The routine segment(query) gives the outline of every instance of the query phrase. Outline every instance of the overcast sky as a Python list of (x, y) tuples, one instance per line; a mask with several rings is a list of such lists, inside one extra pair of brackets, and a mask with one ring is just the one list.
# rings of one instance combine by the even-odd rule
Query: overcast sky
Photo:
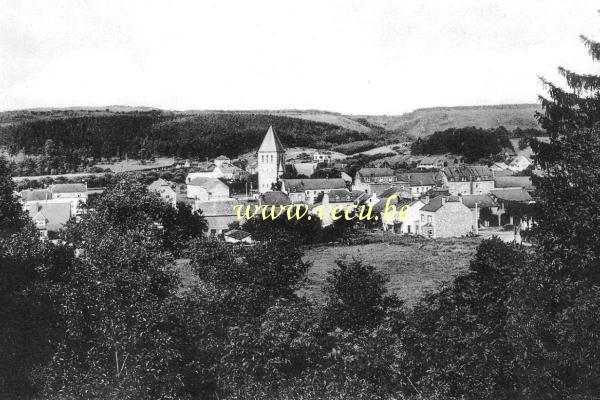
[(127, 1), (0, 0), (0, 110), (38, 107), (119, 105), (150, 106), (171, 109), (322, 109), (347, 113), (396, 114), (422, 107), (535, 102), (543, 90), (536, 77), (542, 75), (555, 80), (558, 65), (581, 71), (598, 72), (578, 39), (579, 33), (600, 39), (600, 0), (485, 0), (306, 1), (222, 1)]

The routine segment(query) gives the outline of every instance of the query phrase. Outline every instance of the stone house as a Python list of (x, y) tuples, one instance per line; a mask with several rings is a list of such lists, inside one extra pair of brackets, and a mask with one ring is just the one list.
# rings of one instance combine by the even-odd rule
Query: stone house
[(328, 193), (332, 190), (339, 189), (346, 189), (346, 183), (342, 178), (326, 179), (282, 179), (281, 191), (287, 195), (291, 199), (292, 204), (301, 203), (313, 204), (318, 195), (322, 193)]
[(410, 173), (403, 173), (397, 174), (397, 180), (406, 182), (410, 191), (410, 196), (415, 199), (425, 195), (429, 190), (442, 185), (439, 174), (435, 172), (412, 172)]
[(384, 184), (391, 184), (397, 182), (397, 178), (394, 172), (391, 168), (361, 168), (355, 175), (353, 187), (354, 190), (365, 191), (371, 193), (373, 189), (372, 185), (377, 184), (383, 185)]
[(419, 227), (421, 235), (431, 238), (460, 237), (474, 231), (476, 223), (473, 213), (468, 207), (464, 205), (460, 196), (439, 196), (429, 201), (425, 200), (426, 204), (420, 209), (420, 216)]
[(493, 172), (487, 166), (477, 165), (461, 165), (459, 166), (446, 167), (442, 169), (440, 176), (443, 186), (447, 187), (451, 195), (460, 195), (487, 194), (495, 187)]

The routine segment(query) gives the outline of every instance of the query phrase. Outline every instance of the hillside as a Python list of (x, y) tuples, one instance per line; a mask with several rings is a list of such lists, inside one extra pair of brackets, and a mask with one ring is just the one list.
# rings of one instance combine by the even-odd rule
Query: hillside
[(334, 149), (349, 154), (403, 141), (410, 137), (422, 137), (452, 127), (472, 126), (486, 128), (504, 126), (508, 129), (538, 127), (534, 115), (540, 106), (532, 104), (472, 107), (447, 107), (420, 109), (399, 116), (351, 115), (315, 110), (200, 111), (196, 110), (180, 111), (160, 110), (147, 107), (110, 106), (98, 107), (74, 107), (59, 109), (46, 108), (0, 112), (0, 145), (14, 154), (23, 151), (28, 154), (40, 154), (47, 139), (51, 139), (67, 151), (78, 151), (79, 156), (107, 157), (122, 156), (137, 157), (141, 151), (159, 156), (173, 156), (205, 158), (222, 154), (233, 156), (256, 149), (268, 125), (273, 125), (286, 146)]
[(437, 131), (441, 131), (450, 128), (458, 128), (470, 126), (487, 129), (503, 126), (509, 130), (533, 128), (540, 128), (535, 118), (535, 112), (540, 110), (540, 106), (536, 104), (516, 104), (514, 105), (502, 105), (467, 107), (443, 107), (419, 109), (412, 112), (396, 116), (355, 116), (355, 120), (365, 120), (372, 125), (380, 127), (385, 130), (407, 135), (414, 138), (427, 136)]

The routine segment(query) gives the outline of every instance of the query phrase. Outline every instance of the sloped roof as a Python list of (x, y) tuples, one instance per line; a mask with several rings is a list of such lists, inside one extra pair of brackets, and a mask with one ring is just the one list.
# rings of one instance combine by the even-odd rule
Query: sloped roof
[(328, 196), (328, 198), (330, 203), (348, 202), (352, 202), (355, 198), (352, 194), (348, 189), (336, 189), (329, 191)]
[(433, 165), (443, 160), (443, 157), (429, 156), (424, 156), (419, 162), (419, 164), (428, 165)]
[(311, 163), (294, 163), (292, 164), (297, 174), (301, 175), (310, 176), (313, 174), (317, 166), (317, 163), (309, 162)]
[(512, 160), (510, 164), (512, 165), (516, 165), (521, 162), (526, 162), (530, 164), (532, 163), (530, 159), (527, 157), (523, 155), (518, 155)]
[(32, 219), (37, 220), (43, 217), (46, 221), (46, 229), (49, 231), (57, 231), (65, 224), (66, 224), (71, 217), (71, 203), (47, 203), (41, 202), (39, 203), (32, 204), (26, 209)]
[(193, 186), (200, 186), (208, 190), (211, 190), (219, 187), (223, 188), (228, 189), (228, 186), (217, 178), (212, 178), (198, 177), (193, 179), (187, 184)]
[(460, 202), (460, 200), (458, 196), (438, 196), (431, 200), (421, 208), (421, 211), (435, 212), (439, 210), (444, 204), (442, 200), (445, 199), (447, 203), (448, 202)]
[(215, 160), (230, 160), (229, 158), (223, 155), (221, 155), (217, 157), (216, 156)]
[(53, 193), (86, 193), (87, 191), (87, 186), (84, 184), (55, 184), (50, 187), (50, 188)]
[(340, 189), (346, 188), (346, 184), (344, 180), (340, 178), (334, 178), (332, 179), (282, 179), (283, 182), (288, 193), (296, 193), (303, 192), (307, 190), (317, 190)]
[(494, 189), (490, 191), (490, 194), (496, 198), (501, 201), (520, 202), (529, 202), (533, 200), (527, 191), (527, 190), (520, 188), (508, 188), (504, 189)]
[(443, 173), (447, 176), (448, 180), (453, 181), (468, 181), (472, 179), (477, 180), (493, 180), (493, 174), (491, 170), (486, 166), (480, 165), (461, 165), (457, 166), (446, 167), (442, 169)]
[(282, 205), (287, 205), (291, 204), (289, 197), (284, 193), (280, 191), (268, 191), (261, 195), (261, 203), (267, 205), (273, 205), (277, 206)]
[(405, 191), (404, 187), (400, 186), (391, 186), (391, 187), (385, 190), (379, 194), (379, 197), (383, 198), (387, 198), (393, 195), (395, 195), (401, 193)]
[(390, 183), (374, 183), (376, 184), (371, 183), (369, 186), (372, 193), (374, 193), (378, 196), (380, 196), (385, 192), (391, 188), (393, 187), (397, 187), (396, 184)]
[(242, 240), (252, 235), (251, 234), (251, 233), (241, 230), (234, 229), (224, 233), (224, 236), (230, 237), (237, 240)]
[(363, 177), (381, 177), (394, 176), (394, 171), (390, 168), (361, 168), (357, 173), (361, 175)]
[(494, 167), (502, 170), (506, 170), (508, 167), (508, 165), (506, 163), (502, 162), (495, 162), (492, 166), (491, 168), (495, 168)]
[(165, 186), (170, 188), (173, 184), (172, 183), (160, 178), (148, 185), (148, 189), (151, 190), (157, 190), (161, 188), (161, 187), (165, 187)]
[(438, 174), (435, 172), (413, 172), (409, 173), (403, 173), (397, 174), (398, 179), (408, 182), (412, 186), (435, 186), (438, 180)]
[(24, 190), (20, 192), (21, 197), (23, 201), (36, 201), (47, 200), (52, 199), (52, 192), (48, 189), (27, 189), (29, 190)]
[(234, 200), (229, 201), (218, 201), (196, 202), (196, 207), (202, 211), (202, 215), (206, 217), (221, 216), (236, 216), (236, 206), (244, 203)]
[(476, 203), (479, 208), (485, 208), (496, 207), (497, 205), (489, 194), (482, 194), (478, 195), (463, 195), (462, 200), (463, 204), (472, 209), (475, 208)]
[(528, 176), (504, 176), (500, 177), (495, 177), (495, 188), (523, 188), (527, 190), (531, 190), (535, 189), (530, 177)]
[[(400, 198), (397, 196), (395, 196), (390, 199), (389, 204), (395, 206), (398, 212), (403, 206), (413, 204), (414, 202), (413, 200), (404, 198)], [(376, 203), (372, 208), (373, 212), (378, 213), (383, 212), (390, 196), (386, 196), (388, 197), (383, 198)]]
[(284, 148), (281, 142), (271, 126), (270, 126), (264, 138), (258, 151), (261, 152), (285, 152)]
[(234, 165), (230, 164), (226, 164), (219, 167), (218, 168), (224, 173), (233, 173), (231, 174), (240, 173), (244, 173), (246, 172), (242, 169)]

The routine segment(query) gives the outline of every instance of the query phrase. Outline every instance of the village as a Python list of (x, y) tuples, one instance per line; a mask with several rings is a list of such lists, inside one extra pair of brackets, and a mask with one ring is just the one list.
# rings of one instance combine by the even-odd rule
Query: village
[[(244, 206), (275, 206), (306, 205), (311, 216), (318, 217), (323, 228), (333, 224), (332, 214), (334, 210), (347, 214), (358, 206), (370, 207), (377, 223), (369, 225), (373, 229), (405, 235), (416, 235), (434, 239), (460, 237), (471, 235), (497, 235), (508, 241), (522, 242), (520, 232), (532, 226), (532, 217), (526, 211), (534, 201), (531, 177), (512, 175), (532, 166), (532, 160), (520, 154), (505, 162), (497, 162), (490, 166), (455, 163), (444, 165), (435, 157), (422, 157), (415, 171), (393, 170), (389, 165), (372, 163), (357, 170), (353, 177), (346, 171), (344, 159), (329, 151), (315, 150), (312, 155), (288, 160), (284, 146), (273, 128), (269, 127), (256, 154), (255, 162), (246, 162), (246, 169), (241, 168), (235, 161), (223, 155), (202, 163), (185, 162), (177, 166), (188, 171), (183, 184), (159, 178), (148, 185), (149, 191), (157, 193), (166, 203), (176, 207), (178, 202), (183, 202), (202, 215), (207, 223), (206, 235), (232, 243), (252, 243), (251, 233), (244, 231), (244, 222), (235, 211)], [(79, 203), (85, 203), (92, 192), (85, 183), (55, 183), (45, 188), (21, 190), (18, 195), (23, 206), (33, 220), (42, 237), (53, 237), (69, 219), (79, 217), (82, 211)], [(245, 191), (234, 194), (226, 182), (247, 179)], [(334, 166), (341, 170), (340, 177), (329, 177), (327, 173)], [(402, 214), (386, 213), (386, 209), (404, 209), (408, 211)], [(254, 173), (258, 179), (256, 188), (249, 178)], [(286, 178), (286, 172), (291, 170), (296, 178)]]

